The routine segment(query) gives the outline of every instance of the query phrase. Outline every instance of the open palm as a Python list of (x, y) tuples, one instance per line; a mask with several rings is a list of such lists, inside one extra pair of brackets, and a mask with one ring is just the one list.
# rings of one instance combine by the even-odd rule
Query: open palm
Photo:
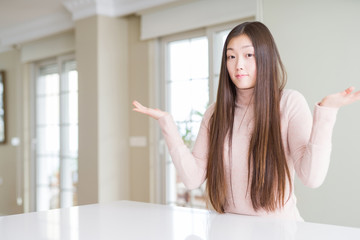
[(353, 94), (354, 87), (350, 87), (345, 90), (341, 92), (329, 95), (324, 98), (323, 99), (320, 103), (321, 106), (337, 108), (339, 108), (343, 106), (348, 105), (355, 102), (360, 100), (360, 91), (354, 92)]
[(134, 111), (145, 114), (157, 120), (162, 117), (168, 114), (168, 113), (163, 111), (159, 109), (155, 109), (146, 107), (141, 104), (137, 101), (133, 101), (134, 108), (133, 109)]

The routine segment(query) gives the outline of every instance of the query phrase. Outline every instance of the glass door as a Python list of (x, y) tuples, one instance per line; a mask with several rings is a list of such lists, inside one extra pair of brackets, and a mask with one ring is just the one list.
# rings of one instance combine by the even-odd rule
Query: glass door
[(36, 180), (36, 210), (38, 211), (77, 205), (77, 195), (76, 190), (78, 179), (78, 117), (78, 90), (76, 64), (74, 60), (66, 60), (58, 59), (52, 62), (39, 64), (37, 68), (37, 72), (35, 92), (35, 109), (36, 113), (35, 124), (35, 140), (36, 146), (35, 150)]

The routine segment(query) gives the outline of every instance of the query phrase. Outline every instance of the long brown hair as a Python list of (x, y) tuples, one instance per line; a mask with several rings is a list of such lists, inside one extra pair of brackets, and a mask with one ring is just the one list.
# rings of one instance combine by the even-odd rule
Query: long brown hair
[(224, 163), (224, 145), (227, 136), (229, 143), (229, 151), (231, 151), (235, 109), (236, 93), (236, 87), (231, 80), (227, 68), (226, 50), (231, 38), (244, 34), (249, 37), (252, 42), (255, 51), (256, 67), (256, 83), (254, 89), (254, 128), (249, 146), (248, 167), (248, 187), (250, 187), (250, 196), (254, 210), (264, 209), (269, 212), (285, 205), (285, 196), (286, 180), (288, 179), (291, 193), (291, 180), (281, 136), (280, 115), (280, 102), (281, 94), (286, 82), (286, 74), (273, 38), (268, 28), (260, 22), (245, 22), (235, 27), (228, 35), (224, 45), (222, 59), (218, 91), (214, 111), (209, 123), (209, 152), (207, 170), (207, 194), (210, 202), (216, 211), (223, 213), (228, 202), (227, 195), (230, 186), (226, 183)]

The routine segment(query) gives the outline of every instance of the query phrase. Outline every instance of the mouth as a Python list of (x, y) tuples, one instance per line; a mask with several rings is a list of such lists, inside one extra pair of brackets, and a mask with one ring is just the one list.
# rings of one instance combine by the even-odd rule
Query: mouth
[(241, 78), (250, 76), (247, 74), (238, 74), (234, 76), (237, 78)]

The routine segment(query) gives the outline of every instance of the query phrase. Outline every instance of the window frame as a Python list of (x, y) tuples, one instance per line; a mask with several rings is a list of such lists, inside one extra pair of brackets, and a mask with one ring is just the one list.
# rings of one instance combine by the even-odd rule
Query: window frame
[[(37, 190), (38, 186), (37, 179), (37, 113), (37, 81), (40, 75), (40, 68), (51, 65), (56, 65), (57, 70), (59, 74), (59, 123), (58, 121), (59, 129), (59, 137), (60, 143), (59, 156), (59, 171), (60, 175), (59, 190), (59, 204), (62, 208), (62, 197), (61, 197), (63, 181), (61, 177), (62, 173), (62, 167), (64, 159), (65, 158), (63, 153), (61, 140), (64, 136), (63, 137), (64, 125), (64, 118), (60, 117), (63, 111), (63, 106), (61, 98), (64, 93), (63, 90), (64, 68), (64, 64), (69, 61), (75, 61), (75, 70), (76, 68), (76, 61), (75, 54), (68, 54), (32, 63), (30, 67), (31, 75), (31, 79), (30, 83), (31, 87), (30, 92), (30, 135), (31, 143), (30, 164), (30, 193), (29, 206), (30, 211), (37, 211)], [(78, 152), (77, 154), (77, 160), (78, 158)], [(77, 95), (79, 92), (78, 88)]]
[[(167, 48), (168, 44), (172, 42), (196, 38), (204, 37), (208, 38), (207, 33), (205, 28), (200, 29), (183, 33), (171, 35), (160, 39), (162, 52), (161, 56), (162, 60), (161, 81), (160, 80), (161, 88), (160, 97), (162, 105), (159, 106), (166, 111), (169, 111), (170, 108), (169, 103), (169, 97), (170, 97), (167, 84), (167, 78), (170, 72), (169, 55)], [(172, 164), (167, 148), (162, 135), (160, 133), (160, 148), (164, 148), (160, 150), (163, 153), (161, 157), (162, 159), (162, 164), (164, 164), (161, 178), (163, 182), (162, 186), (164, 187), (165, 191), (162, 191), (162, 198), (165, 204), (173, 204), (173, 200), (168, 198), (168, 192), (175, 191), (167, 184), (166, 180), (168, 179), (168, 164)], [(210, 61), (208, 61), (208, 65), (209, 73), (208, 72), (209, 79), (209, 89), (211, 85), (210, 80), (210, 72), (209, 65)], [(208, 52), (209, 54), (210, 48), (208, 44)], [(173, 168), (172, 166), (172, 171), (176, 171)], [(209, 103), (211, 99), (209, 95)]]

